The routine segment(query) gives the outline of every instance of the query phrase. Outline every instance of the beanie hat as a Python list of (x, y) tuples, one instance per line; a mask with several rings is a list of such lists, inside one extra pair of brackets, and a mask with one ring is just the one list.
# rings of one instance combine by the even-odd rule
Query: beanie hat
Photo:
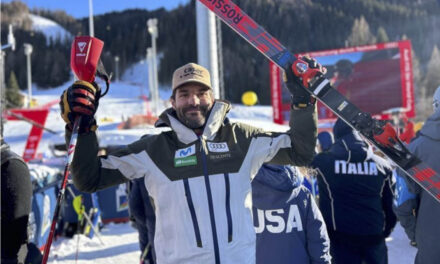
[(325, 151), (329, 150), (333, 143), (334, 143), (333, 136), (330, 132), (326, 131), (325, 131), (318, 133), (318, 141), (323, 151)]
[(338, 118), (333, 128), (333, 132), (334, 136), (335, 139), (339, 139), (348, 134), (353, 133), (353, 129), (347, 124), (342, 119)]

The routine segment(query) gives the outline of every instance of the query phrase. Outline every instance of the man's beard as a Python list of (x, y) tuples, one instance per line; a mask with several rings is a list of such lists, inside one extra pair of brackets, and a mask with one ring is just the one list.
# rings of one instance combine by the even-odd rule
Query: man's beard
[[(177, 116), (180, 121), (189, 128), (192, 129), (197, 129), (203, 127), (206, 121), (206, 119), (208, 115), (210, 106), (208, 105), (200, 105), (195, 107), (193, 106), (188, 106), (183, 108), (177, 109), (176, 110)], [(188, 117), (185, 115), (188, 111), (192, 111), (190, 110), (199, 110), (201, 115), (201, 117), (194, 118)]]

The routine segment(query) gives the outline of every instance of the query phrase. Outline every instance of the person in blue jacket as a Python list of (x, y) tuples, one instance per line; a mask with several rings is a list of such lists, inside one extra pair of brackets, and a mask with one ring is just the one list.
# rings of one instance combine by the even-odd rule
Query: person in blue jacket
[(252, 183), (253, 218), (257, 237), (256, 244), (256, 264), (274, 263), (281, 264), (293, 263), (304, 264), (309, 263), (318, 264), (331, 264), (331, 257), (329, 252), (330, 244), (325, 223), (319, 210), (309, 190), (301, 184), (302, 178), (294, 167), (263, 164)]
[[(316, 152), (319, 153), (327, 151), (329, 151), (331, 146), (333, 145), (334, 141), (332, 133), (331, 133), (327, 131), (323, 131), (319, 133), (318, 133), (316, 149)], [(302, 173), (307, 176), (304, 179), (303, 185), (307, 187), (307, 188), (312, 194), (315, 198), (319, 198), (319, 190), (318, 183), (316, 177), (316, 173), (312, 172), (311, 171), (311, 170), (306, 169), (307, 172)]]
[(328, 229), (331, 245), (331, 254), (335, 264), (347, 263), (352, 264), (371, 263), (384, 264), (388, 263), (387, 248), (384, 240), (392, 231), (396, 223), (396, 217), (392, 210), (393, 193), (391, 178), (392, 174), (390, 165), (383, 159), (375, 154), (353, 129), (338, 118), (333, 130), (335, 142), (329, 151), (318, 154), (311, 165), (316, 168), (320, 193), (319, 205)]
[(318, 151), (317, 152), (319, 153), (327, 151), (329, 151), (334, 142), (333, 134), (328, 131), (323, 131), (319, 133), (318, 134), (317, 147)]
[[(402, 226), (410, 239), (418, 249), (415, 261), (416, 264), (431, 264), (440, 263), (440, 229), (438, 225), (440, 217), (440, 204), (414, 181), (405, 175), (402, 171), (398, 170), (398, 175), (402, 177), (397, 177), (397, 192), (395, 204), (396, 213)], [(433, 98), (434, 113), (428, 118), (415, 139), (408, 146), (409, 150), (419, 158), (428, 164), (433, 169), (440, 173), (440, 85), (435, 92)]]
[(155, 223), (155, 215), (154, 210), (150, 201), (149, 195), (144, 183), (144, 178), (140, 178), (130, 181), (129, 200), (129, 204), (130, 214), (134, 219), (134, 223), (139, 235), (139, 244), (141, 253), (140, 260), (140, 264), (151, 264), (155, 263), (155, 255), (153, 243), (154, 239)]

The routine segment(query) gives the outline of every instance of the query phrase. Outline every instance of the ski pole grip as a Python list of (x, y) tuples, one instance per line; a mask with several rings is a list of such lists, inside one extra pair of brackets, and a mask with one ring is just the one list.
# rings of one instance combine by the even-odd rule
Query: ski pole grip
[(94, 81), (101, 53), (103, 48), (104, 42), (96, 38), (89, 36), (76, 36), (72, 44), (71, 51), (71, 67), (73, 71), (79, 80), (90, 82)]

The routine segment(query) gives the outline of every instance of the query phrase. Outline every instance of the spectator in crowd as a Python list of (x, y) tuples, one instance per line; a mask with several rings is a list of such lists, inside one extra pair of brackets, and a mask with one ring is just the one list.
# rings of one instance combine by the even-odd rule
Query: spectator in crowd
[(318, 133), (317, 143), (317, 153), (320, 153), (325, 151), (329, 151), (334, 142), (333, 135), (331, 132), (325, 131), (321, 131), (323, 132)]
[[(440, 259), (440, 229), (438, 225), (440, 217), (440, 204), (415, 182), (404, 174), (402, 171), (398, 171), (397, 192), (395, 203), (395, 211), (400, 222), (409, 238), (418, 249), (415, 261), (416, 264), (432, 264), (439, 263)], [(417, 137), (409, 144), (409, 148), (412, 153), (425, 162), (438, 173), (440, 172), (440, 166), (439, 162), (440, 152), (440, 85), (435, 92), (433, 98), (433, 104), (434, 112), (426, 121)]]
[(403, 142), (407, 144), (409, 144), (412, 139), (415, 135), (414, 124), (411, 120), (409, 120), (405, 112), (402, 112), (400, 108), (396, 108), (395, 110), (391, 112), (391, 120), (393, 125), (399, 136), (399, 139)]
[(320, 193), (319, 205), (328, 229), (331, 245), (331, 254), (335, 264), (347, 263), (354, 264), (369, 263), (386, 264), (388, 260), (385, 239), (392, 231), (396, 222), (396, 218), (392, 210), (391, 170), (384, 160), (373, 153), (366, 143), (342, 120), (338, 119), (334, 127), (333, 133), (336, 141), (328, 152), (322, 152), (315, 157), (312, 166), (316, 168)]
[[(255, 229), (257, 234), (257, 250), (256, 263), (268, 263), (272, 261), (280, 264), (285, 263), (292, 263), (293, 260), (299, 263), (320, 263), (331, 264), (330, 245), (325, 224), (321, 214), (310, 192), (302, 184), (303, 178), (295, 167), (287, 166), (264, 164), (258, 172), (252, 183), (253, 211)], [(154, 263), (154, 211), (149, 200), (148, 192), (142, 178), (131, 181), (130, 187), (129, 198), (130, 213), (135, 219), (135, 225), (138, 230), (141, 253), (141, 264)]]
[(42, 259), (41, 253), (37, 250), (34, 244), (28, 242), (27, 226), (28, 226), (29, 215), (31, 211), (32, 188), (31, 179), (28, 167), (22, 158), (11, 150), (1, 135), (1, 233), (1, 263), (7, 264), (24, 263), (40, 263)]
[(275, 263), (279, 264), (288, 263), (302, 263), (331, 264), (330, 245), (325, 224), (321, 214), (309, 190), (301, 185), (302, 179), (295, 167), (263, 164), (252, 183), (252, 191), (254, 226), (257, 234), (256, 251), (256, 264)]
[[(303, 185), (310, 191), (317, 201), (319, 198), (319, 189), (317, 180), (316, 175), (316, 171), (305, 167), (304, 167), (297, 168), (301, 174), (305, 176), (304, 179)], [(329, 151), (331, 147), (334, 142), (333, 135), (331, 132), (325, 131), (321, 131), (323, 132), (318, 133), (316, 149), (316, 153), (320, 153), (324, 151)]]
[(131, 217), (133, 217), (135, 226), (138, 231), (139, 235), (139, 242), (141, 254), (140, 257), (140, 264), (151, 264), (155, 263), (155, 256), (153, 243), (154, 239), (155, 221), (154, 209), (151, 204), (149, 195), (144, 183), (144, 178), (139, 178), (134, 180), (130, 181), (129, 196), (129, 208)]

